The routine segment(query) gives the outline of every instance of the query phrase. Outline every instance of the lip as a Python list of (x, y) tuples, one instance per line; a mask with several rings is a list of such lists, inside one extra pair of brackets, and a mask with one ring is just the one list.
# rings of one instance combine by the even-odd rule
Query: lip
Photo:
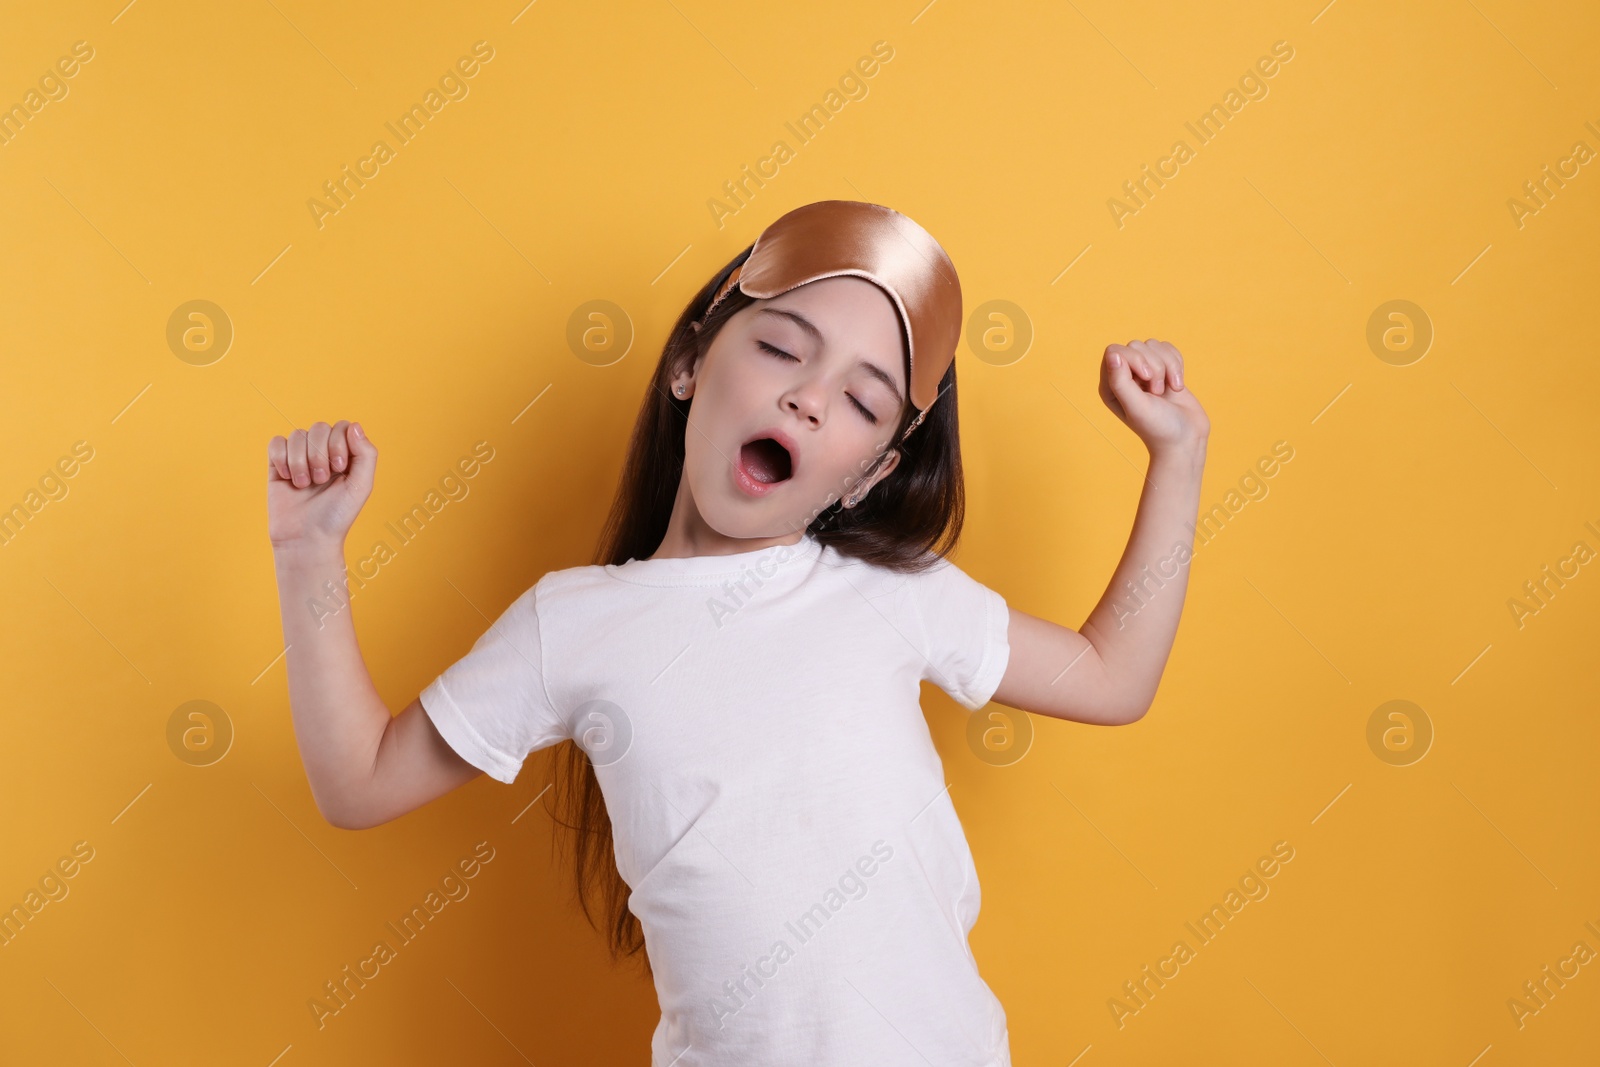
[[(739, 454), (732, 465), (732, 474), (735, 484), (748, 495), (757, 497), (764, 496), (793, 481), (800, 470), (800, 458), (798, 446), (792, 437), (775, 427), (769, 427), (757, 431), (742, 441), (739, 446)], [(789, 454), (791, 467), (790, 477), (780, 482), (766, 483), (757, 480), (747, 471), (742, 458), (743, 445), (762, 438), (770, 438), (784, 447)]]

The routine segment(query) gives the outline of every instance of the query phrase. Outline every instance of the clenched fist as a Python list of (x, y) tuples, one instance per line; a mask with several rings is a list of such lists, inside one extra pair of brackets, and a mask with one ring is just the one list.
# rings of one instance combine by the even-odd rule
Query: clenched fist
[(372, 489), (378, 452), (358, 423), (341, 420), (331, 426), (319, 420), (309, 430), (296, 428), (286, 437), (277, 435), (269, 443), (268, 507), (269, 536), (275, 549), (302, 543), (326, 543), (340, 546)]
[(1109, 345), (1102, 360), (1099, 393), (1106, 406), (1138, 435), (1152, 454), (1177, 449), (1193, 449), (1204, 443), (1209, 433), (1209, 420), (1200, 404), (1185, 386), (1182, 354), (1170, 343), (1154, 339)]

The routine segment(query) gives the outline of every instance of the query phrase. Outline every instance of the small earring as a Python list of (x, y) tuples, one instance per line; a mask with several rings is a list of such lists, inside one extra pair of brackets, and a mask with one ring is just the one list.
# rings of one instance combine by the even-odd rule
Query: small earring
[(682, 396), (684, 392), (684, 386), (680, 384), (681, 385), (676, 386), (675, 391), (679, 396)]

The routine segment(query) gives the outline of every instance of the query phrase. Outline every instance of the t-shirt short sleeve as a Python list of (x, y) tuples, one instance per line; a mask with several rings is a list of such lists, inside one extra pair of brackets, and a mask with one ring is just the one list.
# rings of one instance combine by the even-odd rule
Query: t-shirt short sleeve
[(419, 696), (425, 710), (442, 737), (461, 757), (493, 778), (507, 784), (514, 781), (527, 754), (571, 737), (568, 728), (547, 692), (538, 605), (540, 581), (509, 605), (465, 655), (431, 682)]
[(989, 702), (998, 687), (1009, 659), (1008, 607), (1002, 595), (972, 578), (948, 559), (942, 559), (927, 571), (914, 576), (910, 583), (913, 606), (922, 627), (925, 663), (923, 678), (938, 685), (963, 706), (975, 712)]

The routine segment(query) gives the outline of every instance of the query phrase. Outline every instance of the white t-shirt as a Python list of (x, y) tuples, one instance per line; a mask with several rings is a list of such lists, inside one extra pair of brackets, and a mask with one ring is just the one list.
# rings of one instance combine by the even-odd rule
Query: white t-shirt
[(441, 735), (462, 757), (500, 782), (513, 782), (527, 754), (571, 737), (590, 753), (613, 826), (617, 868), (632, 890), (628, 905), (642, 926), (662, 1014), (652, 1038), (652, 1067), (825, 1067), (829, 1065), (1010, 1067), (1007, 1016), (978, 971), (967, 938), (981, 906), (976, 870), (919, 703), (921, 679), (933, 681), (969, 710), (981, 709), (997, 688), (1009, 658), (1007, 602), (946, 559), (924, 574), (902, 574), (844, 556), (807, 534), (799, 543), (728, 555), (654, 559), (551, 571), (509, 606), (470, 651), (423, 690), (421, 701)]

